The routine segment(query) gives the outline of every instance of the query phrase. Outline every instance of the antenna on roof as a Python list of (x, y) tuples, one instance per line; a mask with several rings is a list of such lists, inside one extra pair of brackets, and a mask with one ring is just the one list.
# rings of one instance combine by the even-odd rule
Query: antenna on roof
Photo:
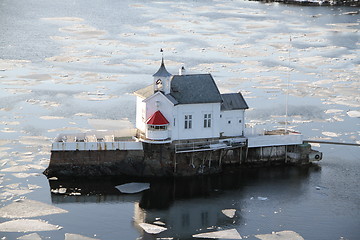
[(289, 41), (290, 41), (288, 52), (288, 71), (287, 86), (286, 91), (285, 108), (285, 134), (287, 134), (287, 130), (288, 124), (287, 125), (288, 117), (288, 102), (289, 86), (290, 76), (291, 72), (290, 63), (290, 52), (292, 39), (290, 35)]

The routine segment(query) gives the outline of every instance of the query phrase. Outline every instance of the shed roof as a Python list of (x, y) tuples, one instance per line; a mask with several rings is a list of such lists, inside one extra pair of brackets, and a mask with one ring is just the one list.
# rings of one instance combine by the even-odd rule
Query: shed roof
[(221, 94), (222, 99), (223, 101), (221, 105), (221, 110), (225, 111), (228, 110), (244, 109), (248, 109), (249, 108), (245, 100), (240, 92), (239, 93), (235, 93)]
[(188, 75), (173, 75), (171, 82), (171, 89), (170, 93), (173, 98), (180, 104), (208, 103), (222, 102), (222, 98), (213, 78), (212, 78), (211, 74), (190, 74)]
[(156, 111), (153, 115), (150, 116), (146, 122), (146, 124), (153, 125), (165, 125), (169, 124), (168, 120), (166, 119), (160, 111)]

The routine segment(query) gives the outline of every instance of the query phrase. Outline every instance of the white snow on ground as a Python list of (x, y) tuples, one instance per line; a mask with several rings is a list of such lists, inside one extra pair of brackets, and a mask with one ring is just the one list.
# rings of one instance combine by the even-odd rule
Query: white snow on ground
[(279, 232), (274, 232), (270, 234), (265, 234), (255, 235), (256, 238), (263, 240), (304, 240), (304, 238), (302, 237), (297, 233), (293, 231), (283, 231)]
[(129, 183), (116, 186), (116, 187), (120, 192), (125, 193), (131, 194), (136, 193), (138, 193), (151, 188), (149, 183), (142, 183), (132, 182), (134, 183)]
[(223, 230), (214, 232), (212, 232), (197, 234), (193, 235), (193, 237), (198, 238), (202, 238), (219, 239), (242, 239), (241, 235), (240, 235), (236, 229), (231, 229), (227, 230)]
[(162, 232), (166, 230), (167, 230), (167, 228), (152, 224), (144, 223), (139, 223), (139, 226), (146, 232), (152, 234), (157, 234)]
[(50, 224), (42, 220), (28, 219), (16, 219), (18, 220), (13, 220), (1, 223), (0, 224), (0, 232), (30, 232), (43, 231), (47, 231), (60, 230), (62, 227)]
[(60, 208), (56, 207), (40, 202), (32, 200), (24, 199), (20, 200), (12, 203), (0, 209), (0, 217), (5, 218), (28, 218), (48, 215), (55, 214), (65, 213), (69, 212)]

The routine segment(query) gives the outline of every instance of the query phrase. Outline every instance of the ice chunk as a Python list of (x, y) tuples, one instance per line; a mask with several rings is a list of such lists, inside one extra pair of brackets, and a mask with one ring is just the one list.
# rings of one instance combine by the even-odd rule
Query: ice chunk
[(266, 197), (259, 197), (256, 199), (263, 201), (268, 200), (268, 198)]
[(43, 188), (40, 186), (32, 184), (28, 184), (28, 189), (31, 190), (38, 189), (39, 188)]
[(60, 208), (56, 207), (40, 202), (32, 200), (24, 199), (23, 200), (17, 201), (10, 204), (2, 208), (0, 208), (0, 217), (3, 218), (25, 218), (43, 216), (53, 214), (67, 213), (68, 211), (64, 210)]
[(0, 171), (5, 172), (22, 172), (26, 171), (30, 169), (31, 168), (25, 165), (21, 165), (23, 166), (14, 166), (0, 170)]
[(222, 213), (227, 216), (227, 217), (232, 218), (235, 216), (236, 209), (226, 209), (222, 210)]
[(356, 118), (356, 117), (359, 118), (360, 118), (360, 111), (358, 111), (352, 110), (354, 111), (349, 111), (347, 112), (348, 116)]
[(322, 132), (323, 135), (330, 137), (337, 137), (341, 135), (333, 132)]
[(119, 191), (123, 193), (127, 193), (129, 194), (141, 192), (150, 188), (150, 184), (148, 183), (144, 183), (132, 182), (134, 183), (129, 183), (116, 186), (116, 187)]
[(65, 236), (65, 240), (99, 240), (97, 239), (88, 237), (77, 234), (66, 233)]
[(256, 238), (263, 240), (290, 240), (288, 239), (295, 240), (304, 240), (304, 238), (302, 237), (297, 233), (293, 231), (282, 231), (280, 232), (274, 232), (270, 234), (265, 234), (255, 235)]
[(13, 220), (1, 223), (0, 224), (0, 232), (25, 232), (44, 231), (48, 231), (59, 230), (62, 228), (59, 226), (53, 225), (41, 220), (27, 219), (16, 219), (18, 220)]
[(34, 233), (26, 235), (16, 238), (18, 239), (21, 240), (41, 240), (41, 238), (37, 233)]
[(146, 232), (152, 234), (157, 234), (162, 232), (166, 230), (167, 230), (167, 228), (152, 224), (146, 223), (139, 223), (139, 226)]
[(198, 238), (203, 238), (220, 239), (242, 239), (242, 238), (236, 229), (231, 229), (227, 230), (224, 230), (212, 232), (197, 234), (193, 235), (193, 237)]
[(12, 174), (12, 175), (18, 178), (26, 178), (35, 176), (39, 176), (41, 174), (37, 173), (16, 173)]
[(163, 222), (159, 221), (156, 221), (152, 223), (154, 223), (154, 224), (163, 226), (167, 225)]

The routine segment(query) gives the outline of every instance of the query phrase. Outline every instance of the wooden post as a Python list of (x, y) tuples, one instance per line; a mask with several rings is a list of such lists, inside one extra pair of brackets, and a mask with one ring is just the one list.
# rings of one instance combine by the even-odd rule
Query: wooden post
[(174, 173), (176, 173), (176, 164), (177, 166), (176, 157), (177, 154), (175, 150), (174, 159)]
[(210, 151), (209, 164), (209, 169), (211, 166), (211, 159), (212, 151)]
[(222, 157), (223, 151), (224, 150), (220, 149), (220, 153), (219, 164), (219, 168), (221, 165)]

